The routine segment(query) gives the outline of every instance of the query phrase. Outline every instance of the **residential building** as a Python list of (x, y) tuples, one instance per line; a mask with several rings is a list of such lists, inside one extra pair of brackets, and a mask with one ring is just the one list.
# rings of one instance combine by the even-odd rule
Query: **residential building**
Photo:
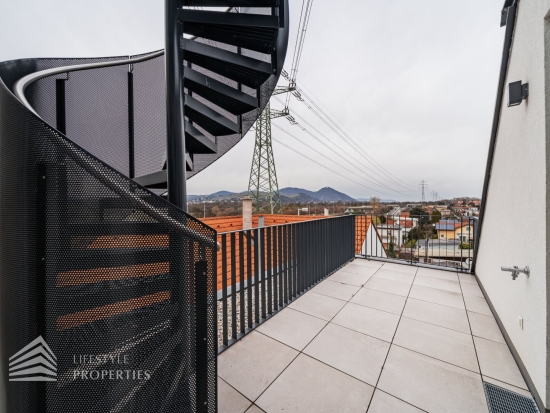
[(452, 220), (440, 220), (435, 226), (437, 233), (438, 239), (447, 240), (458, 240), (462, 242), (467, 242), (473, 240), (474, 234), (474, 229), (472, 223), (468, 220), (462, 220), (458, 221)]

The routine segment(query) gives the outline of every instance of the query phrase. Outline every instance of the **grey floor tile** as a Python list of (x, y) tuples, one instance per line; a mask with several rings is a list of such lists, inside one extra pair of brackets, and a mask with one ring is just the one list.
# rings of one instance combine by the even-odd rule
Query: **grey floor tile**
[(467, 310), (471, 312), (474, 312), (487, 315), (493, 315), (485, 299), (476, 297), (468, 296), (464, 296), (465, 305)]
[(479, 368), (471, 335), (426, 323), (419, 321), (406, 318), (401, 318), (399, 325), (392, 344), (394, 344), (440, 360), (475, 372), (479, 372)]
[(337, 412), (362, 413), (366, 411), (374, 390), (374, 388), (337, 370), (330, 367), (308, 356), (301, 354), (277, 379), (261, 396), (255, 403), (266, 412), (300, 412), (333, 413)]
[(260, 408), (255, 405), (253, 405), (245, 412), (248, 413), (264, 413), (264, 411), (260, 409)]
[(391, 342), (399, 321), (399, 316), (386, 312), (359, 305), (348, 303), (338, 314), (333, 320), (332, 323), (357, 331), (388, 342)]
[(420, 413), (423, 411), (411, 405), (388, 394), (378, 389), (376, 389), (369, 408), (368, 413)]
[(410, 292), (409, 297), (420, 300), (448, 306), (455, 308), (461, 309), (465, 309), (464, 302), (461, 294), (455, 293), (448, 291), (427, 287), (417, 285), (413, 285)]
[(470, 334), (470, 328), (465, 310), (451, 307), (444, 305), (409, 298), (402, 316), (457, 331), (468, 334)]
[(350, 302), (388, 312), (398, 315), (402, 313), (406, 301), (406, 297), (393, 294), (386, 293), (379, 291), (366, 288), (362, 288), (352, 299)]
[(384, 269), (386, 268), (380, 268), (374, 275), (374, 277), (380, 278), (407, 283), (411, 284), (413, 281), (415, 276), (413, 273), (409, 273), (392, 270)]
[(257, 332), (252, 332), (244, 338), (230, 347), (218, 356), (218, 375), (233, 387), (250, 400), (255, 400), (291, 362), (298, 355), (297, 351)]
[(371, 268), (366, 268), (370, 271), (363, 274), (346, 272), (344, 270), (340, 270), (328, 278), (328, 280), (341, 283), (348, 284), (356, 286), (363, 286), (372, 276), (376, 270)]
[(248, 409), (252, 402), (250, 401), (220, 378), (218, 378), (218, 413), (244, 413)]
[(412, 274), (416, 274), (418, 267), (413, 266), (405, 263), (401, 264), (393, 263), (384, 263), (382, 267), (384, 269), (390, 270), (399, 271)]
[(435, 278), (438, 278), (453, 281), (459, 281), (458, 275), (457, 272), (454, 272), (442, 270), (430, 269), (422, 267), (419, 267), (418, 270), (417, 275), (428, 276)]
[(257, 329), (257, 331), (300, 351), (316, 336), (328, 322), (319, 318), (294, 310), (290, 308), (286, 308), (268, 321), (260, 325)]
[(472, 312), (468, 312), (468, 315), (472, 332), (473, 335), (479, 337), (501, 343), (506, 343), (503, 336), (494, 317)]
[(470, 274), (465, 274), (459, 273), (458, 275), (460, 282), (471, 283), (478, 285), (476, 284), (478, 284), (477, 280), (475, 276)]
[(432, 288), (448, 291), (456, 293), (461, 293), (460, 285), (458, 281), (449, 280), (427, 276), (417, 275), (414, 281), (414, 285), (417, 285)]
[(375, 267), (361, 265), (357, 265), (357, 264), (352, 263), (345, 266), (340, 270), (338, 271), (345, 271), (343, 272), (358, 274), (371, 276), (370, 275), (377, 271), (377, 268)]
[(311, 290), (318, 294), (326, 295), (335, 298), (347, 301), (349, 301), (353, 296), (359, 289), (360, 287), (351, 285), (334, 282), (329, 280), (325, 280)]
[(398, 295), (406, 297), (408, 294), (412, 284), (402, 282), (385, 279), (381, 278), (377, 278), (374, 276), (366, 283), (364, 287), (375, 290)]
[(318, 294), (313, 291), (310, 291), (293, 302), (289, 306), (289, 308), (329, 321), (335, 316), (346, 303), (347, 302), (324, 295)]
[(358, 258), (359, 259), (355, 259), (352, 263), (354, 265), (360, 265), (368, 267), (376, 268), (380, 268), (381, 267), (383, 263), (379, 261), (376, 261)]
[(477, 337), (474, 337), (474, 340), (482, 374), (495, 379), (526, 390), (528, 389), (516, 363), (507, 345)]
[(508, 390), (529, 398), (533, 398), (532, 394), (527, 390), (522, 389), (494, 379), (487, 376), (483, 376), (482, 375), (483, 381)]
[(340, 326), (330, 323), (321, 332), (306, 348), (303, 352), (337, 369), (371, 385), (375, 386), (381, 372), (390, 344), (386, 342)]
[(484, 298), (483, 294), (479, 286), (476, 284), (471, 283), (467, 282), (461, 282), (461, 286), (462, 292), (464, 296), (471, 296), (480, 298)]
[(447, 413), (487, 413), (488, 409), (480, 375), (421, 354), (396, 346), (392, 346), (385, 364), (379, 383), (378, 388), (402, 400), (428, 412)]

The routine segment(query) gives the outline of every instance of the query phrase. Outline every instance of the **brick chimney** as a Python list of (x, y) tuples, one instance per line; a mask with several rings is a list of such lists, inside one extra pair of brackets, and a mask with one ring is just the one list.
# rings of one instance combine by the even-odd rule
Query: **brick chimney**
[(252, 213), (252, 200), (249, 196), (245, 196), (243, 199), (243, 228), (244, 230), (251, 229), (253, 228)]

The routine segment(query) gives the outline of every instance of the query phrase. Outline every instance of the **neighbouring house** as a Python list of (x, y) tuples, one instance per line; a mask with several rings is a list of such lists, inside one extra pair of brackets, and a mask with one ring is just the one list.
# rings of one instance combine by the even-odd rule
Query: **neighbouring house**
[(373, 256), (383, 258), (387, 258), (386, 249), (383, 243), (378, 230), (381, 224), (376, 225), (371, 218), (371, 217), (363, 215), (356, 215), (356, 254), (366, 256)]
[(463, 220), (459, 221), (453, 220), (442, 220), (436, 224), (437, 235), (439, 239), (452, 240), (458, 240), (461, 242), (467, 242), (473, 240), (474, 232), (474, 228), (472, 224), (469, 220)]
[(387, 248), (392, 241), (396, 247), (400, 246), (410, 230), (418, 225), (418, 218), (410, 218), (398, 217), (395, 219), (388, 219), (385, 224), (379, 224), (377, 227), (381, 239), (384, 246)]
[(452, 211), (448, 209), (444, 209), (440, 211), (442, 216), (450, 216), (452, 213)]

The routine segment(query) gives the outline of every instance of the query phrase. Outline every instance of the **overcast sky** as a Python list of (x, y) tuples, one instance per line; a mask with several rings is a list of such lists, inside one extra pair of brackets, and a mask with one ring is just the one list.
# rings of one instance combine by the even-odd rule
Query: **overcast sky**
[[(432, 191), (437, 191), (442, 198), (481, 195), (504, 32), (499, 26), (502, 0), (342, 0), (338, 1), (314, 0), (302, 58), (298, 73), (298, 84), (361, 148), (364, 153), (353, 148), (323, 123), (304, 103), (292, 98), (289, 107), (301, 125), (332, 149), (328, 149), (296, 125), (292, 126), (285, 118), (274, 120), (273, 137), (291, 148), (326, 166), (330, 171), (303, 157), (277, 142), (273, 143), (280, 188), (291, 186), (315, 190), (329, 186), (355, 197), (409, 200), (419, 200), (418, 184), (425, 179), (429, 186), (427, 199), (432, 200)], [(79, 0), (0, 0), (0, 61), (30, 57), (85, 57), (135, 54), (163, 48), (163, 0), (96, 0), (90, 3)], [(242, 191), (247, 189), (254, 143), (253, 130), (231, 151), (187, 183), (190, 194), (206, 194), (221, 190)], [(302, 1), (291, 0), (291, 38), (285, 66), (290, 67)], [(278, 128), (282, 128), (325, 155), (314, 152)], [(272, 101), (273, 108), (283, 108), (279, 102)]]

